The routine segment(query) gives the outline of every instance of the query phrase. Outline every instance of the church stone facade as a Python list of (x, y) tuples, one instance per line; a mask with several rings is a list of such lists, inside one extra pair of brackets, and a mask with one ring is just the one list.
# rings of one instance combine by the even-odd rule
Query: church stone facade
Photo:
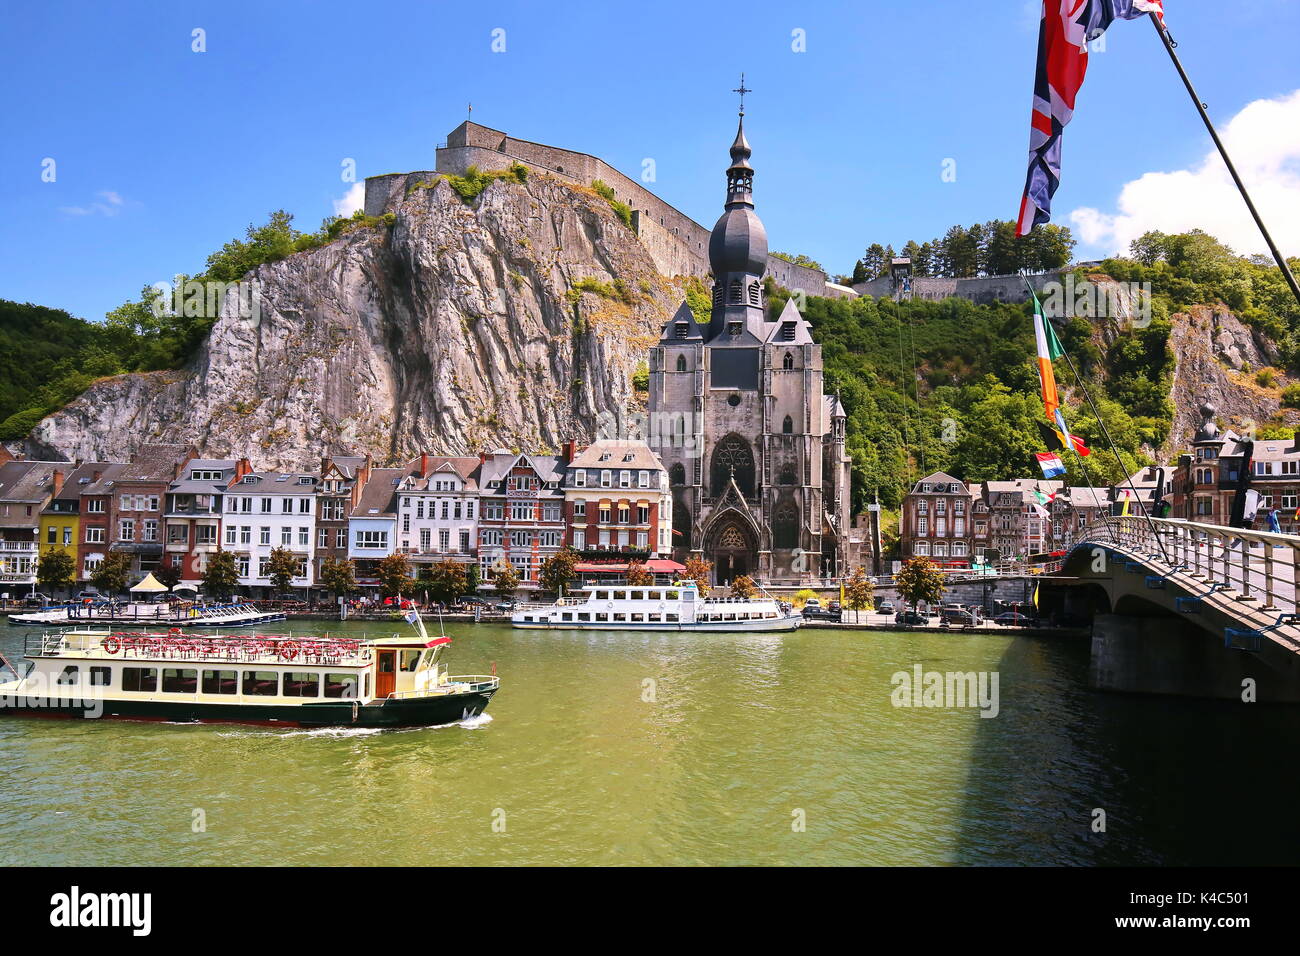
[(845, 450), (845, 412), (837, 397), (824, 394), (822, 352), (792, 298), (776, 320), (769, 320), (763, 280), (768, 260), (767, 237), (753, 207), (751, 151), (744, 134), (742, 113), (727, 172), (726, 206), (709, 239), (709, 259), (713, 278), (711, 318), (707, 325), (697, 322), (685, 303), (668, 323), (650, 356), (650, 410), (673, 495), (674, 556), (679, 560), (697, 556), (713, 562), (715, 579), (720, 585), (743, 573), (770, 584), (795, 584), (849, 573), (850, 460)]

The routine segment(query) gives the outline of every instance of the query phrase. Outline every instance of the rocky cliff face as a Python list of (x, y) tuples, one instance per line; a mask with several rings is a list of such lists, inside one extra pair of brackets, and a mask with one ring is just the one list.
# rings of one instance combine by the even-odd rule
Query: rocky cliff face
[(395, 200), (393, 225), (359, 228), (325, 247), (260, 267), (250, 276), (261, 284), (257, 318), (242, 318), (231, 295), (206, 344), (189, 368), (176, 372), (126, 375), (101, 382), (37, 426), (28, 442), (31, 454), (106, 460), (125, 459), (144, 441), (193, 442), (207, 457), (247, 456), (261, 467), (305, 467), (329, 452), (371, 453), (380, 461), (402, 460), (419, 453), (468, 453), (501, 445), (556, 449), (566, 438), (590, 439), (601, 411), (638, 404), (630, 380), (682, 293), (658, 275), (643, 246), (600, 197), (555, 181), (533, 177), (525, 184), (495, 180), (473, 202), (464, 202), (443, 179)]

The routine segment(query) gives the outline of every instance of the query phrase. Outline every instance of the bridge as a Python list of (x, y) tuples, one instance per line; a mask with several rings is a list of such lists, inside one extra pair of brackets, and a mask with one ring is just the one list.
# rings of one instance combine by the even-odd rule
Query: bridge
[(1105, 516), (1086, 531), (1086, 539), (1073, 547), (1056, 573), (1044, 576), (1040, 606), (1093, 621), (1090, 681), (1098, 689), (1242, 699), (1248, 685), (1258, 701), (1300, 703), (1300, 558), (1300, 536), (1235, 529), (1184, 520)]

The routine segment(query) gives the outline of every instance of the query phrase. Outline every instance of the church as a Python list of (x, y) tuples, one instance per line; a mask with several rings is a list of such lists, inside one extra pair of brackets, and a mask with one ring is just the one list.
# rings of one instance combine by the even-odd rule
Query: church
[(715, 583), (725, 584), (743, 573), (767, 584), (795, 584), (849, 573), (850, 459), (845, 450), (845, 411), (836, 396), (824, 394), (821, 347), (814, 342), (809, 325), (791, 299), (775, 319), (770, 318), (763, 280), (769, 258), (766, 232), (754, 209), (751, 149), (744, 134), (742, 105), (738, 130), (730, 150), (725, 209), (712, 231), (708, 248), (713, 283), (709, 323), (699, 323), (685, 302), (665, 327), (650, 355), (649, 410), (673, 496), (673, 539), (675, 559), (701, 558), (712, 562)]

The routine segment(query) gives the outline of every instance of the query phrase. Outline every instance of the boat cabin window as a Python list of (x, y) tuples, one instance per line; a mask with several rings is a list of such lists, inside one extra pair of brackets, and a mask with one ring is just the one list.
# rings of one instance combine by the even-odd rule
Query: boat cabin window
[(564, 612), (561, 616), (561, 621), (569, 622), (574, 620), (573, 614), (569, 612)]
[(631, 616), (631, 621), (640, 623), (645, 621), (645, 615), (642, 613), (632, 613)]
[(275, 671), (243, 671), (243, 696), (276, 696), (278, 692), (279, 674)]
[(325, 678), (324, 697), (329, 698), (358, 699), (358, 678), (356, 674), (350, 673), (326, 673)]
[(164, 668), (162, 672), (162, 692), (167, 693), (195, 693), (198, 688), (198, 669), (178, 668)]
[(623, 591), (612, 591), (612, 600), (625, 600), (627, 596), (627, 592)]
[(647, 592), (647, 599), (655, 601), (662, 600), (662, 592), (657, 590), (652, 590)]
[(111, 669), (108, 667), (101, 667), (93, 666), (89, 668), (91, 686), (101, 686), (106, 687), (111, 685)]
[(319, 697), (320, 674), (309, 672), (287, 672), (284, 677), (284, 696), (291, 697)]
[(608, 622), (610, 619), (610, 615), (606, 613), (600, 612), (595, 613), (595, 622)]
[(79, 668), (76, 666), (65, 666), (57, 679), (56, 683), (62, 685), (75, 684), (79, 682)]
[(666, 599), (671, 601), (675, 601), (679, 599), (679, 592), (675, 590), (670, 590), (666, 592)]
[(577, 616), (577, 621), (587, 622), (591, 622), (591, 617), (590, 613), (584, 612), (580, 612)]
[(666, 613), (665, 616), (666, 621), (671, 622), (678, 622), (680, 616), (676, 613)]
[(403, 672), (414, 672), (418, 665), (420, 657), (423, 652), (421, 649), (410, 649), (400, 651), (400, 670)]
[(216, 695), (234, 695), (238, 693), (237, 670), (204, 670), (202, 676), (202, 693)]
[(390, 654), (379, 654), (378, 669), (380, 673), (393, 673), (394, 665), (394, 655)]
[(122, 673), (122, 687), (123, 691), (148, 692), (156, 692), (158, 671), (154, 668), (124, 667)]

